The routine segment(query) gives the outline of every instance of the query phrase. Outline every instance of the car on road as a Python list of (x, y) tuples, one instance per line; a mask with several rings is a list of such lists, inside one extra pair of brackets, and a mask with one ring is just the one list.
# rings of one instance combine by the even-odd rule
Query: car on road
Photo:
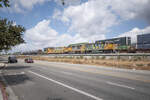
[(25, 63), (34, 63), (33, 59), (31, 58), (27, 58), (23, 61), (25, 61)]
[(17, 63), (18, 61), (16, 56), (9, 56), (8, 59), (8, 63)]

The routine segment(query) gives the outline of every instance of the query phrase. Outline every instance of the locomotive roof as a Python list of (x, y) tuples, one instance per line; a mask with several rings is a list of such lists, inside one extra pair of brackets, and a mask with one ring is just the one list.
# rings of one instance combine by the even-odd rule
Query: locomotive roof
[(120, 40), (127, 38), (131, 38), (129, 37), (120, 37), (116, 38), (113, 38), (111, 39), (99, 40), (95, 42), (112, 42), (117, 41), (115, 42), (120, 41), (122, 41)]
[(68, 46), (77, 46), (81, 45), (88, 44), (86, 41), (85, 43), (81, 43), (71, 44)]

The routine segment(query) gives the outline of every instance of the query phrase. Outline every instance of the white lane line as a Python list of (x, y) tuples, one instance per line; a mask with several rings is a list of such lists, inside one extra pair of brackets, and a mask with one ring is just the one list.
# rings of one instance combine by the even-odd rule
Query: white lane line
[(108, 84), (121, 87), (130, 89), (134, 90), (135, 88), (124, 85), (119, 84), (111, 82), (108, 81), (107, 84)]
[(39, 74), (32, 71), (27, 71), (29, 72), (40, 77), (48, 80), (60, 85), (70, 89), (84, 95), (92, 98), (96, 100), (104, 100), (100, 98), (88, 93), (78, 89), (72, 87), (65, 84), (52, 79)]
[(26, 73), (24, 72), (20, 72), (18, 73), (10, 73), (6, 75), (24, 75)]

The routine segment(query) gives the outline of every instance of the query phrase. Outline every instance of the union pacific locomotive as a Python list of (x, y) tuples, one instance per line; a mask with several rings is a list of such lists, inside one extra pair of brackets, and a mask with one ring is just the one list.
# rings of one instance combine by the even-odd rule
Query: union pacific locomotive
[(44, 48), (44, 52), (47, 54), (70, 54), (70, 53), (74, 54), (89, 53), (89, 54), (92, 53), (117, 53), (115, 52), (124, 53), (128, 53), (145, 52), (150, 52), (150, 34), (144, 34), (142, 35), (138, 35), (137, 38), (137, 43), (135, 44), (131, 44), (131, 37), (123, 37), (110, 39), (102, 40), (95, 41), (95, 43), (84, 43), (70, 44), (69, 46), (65, 47), (52, 47)]

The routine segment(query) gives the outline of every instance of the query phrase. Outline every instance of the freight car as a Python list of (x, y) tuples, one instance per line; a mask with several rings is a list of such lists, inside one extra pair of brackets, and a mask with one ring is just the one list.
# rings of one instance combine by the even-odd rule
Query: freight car
[(108, 53), (123, 52), (123, 51), (125, 52), (129, 50), (131, 44), (131, 40), (130, 37), (120, 37), (122, 38), (117, 38), (102, 40), (97, 41), (94, 43), (84, 43), (70, 44), (69, 46), (65, 47), (53, 47), (45, 48), (45, 50), (47, 53), (48, 54), (62, 54), (69, 53), (67, 54), (71, 53), (75, 54), (86, 53)]
[(106, 53), (122, 52), (127, 52), (129, 49), (131, 45), (131, 38), (129, 37), (119, 37), (121, 38), (117, 38), (102, 40), (96, 41), (95, 43), (97, 47), (95, 48), (98, 48), (99, 51)]
[(150, 33), (146, 33), (148, 34), (137, 35), (137, 42), (136, 51), (139, 52), (150, 52)]
[(76, 44), (70, 44), (68, 47), (68, 48), (72, 48), (70, 52), (68, 53), (85, 53), (85, 47), (86, 49), (85, 45), (89, 43), (78, 43)]
[(128, 53), (145, 52), (150, 52), (150, 33), (148, 34), (138, 35), (137, 38), (137, 43), (133, 45), (132, 43), (131, 45), (131, 38), (129, 37), (120, 37), (111, 39), (99, 40), (94, 43), (84, 43), (70, 44), (69, 46), (65, 47), (52, 47), (46, 48), (44, 49), (45, 53), (50, 54), (67, 54), (65, 53), (69, 54), (72, 53), (76, 54), (85, 53), (117, 53), (115, 52), (124, 53)]
[(129, 37), (119, 37), (121, 38), (117, 38), (102, 40), (97, 41), (94, 43), (82, 43), (72, 44), (67, 47), (73, 48), (71, 49), (73, 50), (67, 53), (108, 53), (123, 52), (128, 52), (130, 48), (131, 44), (131, 38)]
[(49, 48), (44, 48), (44, 53), (47, 54), (53, 54), (54, 52), (54, 47), (47, 47)]
[(56, 54), (60, 54), (64, 53), (64, 47), (56, 47), (55, 46), (54, 51), (53, 53)]
[(86, 43), (85, 46), (85, 53), (96, 53), (97, 51), (95, 45), (95, 43)]
[(72, 52), (72, 47), (71, 47), (67, 46), (69, 47), (64, 47), (63, 53), (66, 54), (68, 54)]
[(49, 48), (44, 48), (45, 53), (48, 54), (63, 54), (64, 52), (64, 47), (47, 47)]

